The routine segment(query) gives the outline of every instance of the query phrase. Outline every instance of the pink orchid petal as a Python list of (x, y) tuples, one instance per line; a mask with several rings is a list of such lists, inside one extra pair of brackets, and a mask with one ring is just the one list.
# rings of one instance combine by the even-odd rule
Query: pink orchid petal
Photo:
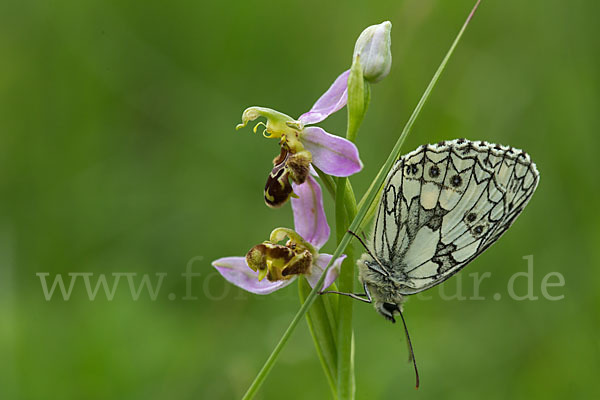
[[(312, 270), (311, 274), (306, 276), (309, 283), (314, 289), (318, 281), (324, 270), (330, 261), (333, 255), (327, 254), (320, 254), (317, 259), (313, 261)], [(346, 257), (346, 255), (342, 255), (336, 259), (333, 264), (328, 271), (323, 285), (323, 289), (328, 288), (338, 277), (342, 262)]]
[(322, 121), (332, 114), (344, 107), (347, 102), (347, 83), (350, 70), (348, 70), (339, 75), (327, 91), (318, 99), (309, 112), (305, 113), (298, 118), (303, 124), (314, 124)]
[(295, 231), (307, 241), (318, 249), (322, 247), (328, 239), (330, 234), (330, 228), (328, 224), (323, 206), (322, 192), (320, 186), (312, 176), (308, 175), (306, 181), (299, 185), (293, 183), (293, 189), (298, 198), (292, 198), (291, 200), (294, 218)]
[(327, 174), (335, 176), (344, 177), (349, 176), (360, 171), (363, 165), (360, 159), (357, 147), (351, 142), (344, 138), (330, 134), (321, 128), (317, 127), (305, 127), (300, 138), (306, 150), (311, 151), (313, 164)]
[(231, 283), (249, 292), (262, 295), (271, 293), (288, 285), (294, 280), (293, 278), (288, 280), (273, 282), (268, 281), (266, 278), (261, 281), (258, 280), (258, 273), (249, 268), (244, 257), (224, 257), (212, 262), (212, 264), (225, 279)]

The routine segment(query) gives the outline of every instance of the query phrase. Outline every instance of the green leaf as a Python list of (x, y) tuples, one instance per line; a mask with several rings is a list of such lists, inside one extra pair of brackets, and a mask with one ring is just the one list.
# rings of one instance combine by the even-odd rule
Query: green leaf
[[(333, 308), (330, 303), (331, 296), (319, 296), (314, 302), (306, 315), (307, 322), (320, 360), (334, 398), (337, 398), (337, 351), (336, 340), (337, 330), (335, 324), (336, 319)], [(301, 277), (298, 283), (301, 304), (304, 303), (311, 290), (310, 286), (305, 278)]]
[[(341, 295), (338, 301), (338, 345), (337, 349), (338, 359), (338, 367), (337, 388), (338, 398), (344, 400), (354, 399), (354, 376), (352, 344), (353, 330), (352, 332), (353, 303), (352, 299)], [(356, 206), (353, 194), (349, 197), (344, 193), (350, 191), (347, 178), (338, 178), (336, 197), (336, 235), (339, 241), (346, 235), (348, 228), (348, 221), (354, 218)], [(355, 271), (355, 262), (353, 246), (349, 245), (345, 250), (346, 258), (343, 262), (338, 280), (340, 291), (353, 293), (354, 289)]]

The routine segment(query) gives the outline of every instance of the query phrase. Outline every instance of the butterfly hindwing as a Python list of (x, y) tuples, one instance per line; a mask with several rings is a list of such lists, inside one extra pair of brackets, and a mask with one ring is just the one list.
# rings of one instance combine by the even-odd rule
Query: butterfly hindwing
[(387, 178), (377, 213), (372, 240), (373, 252), (387, 270), (400, 280), (402, 294), (411, 294), (419, 292), (442, 282), (457, 272), (497, 240), (511, 225), (530, 199), (539, 181), (539, 175), (534, 164), (524, 152), (508, 147), (481, 142), (475, 142), (460, 139), (432, 145), (423, 146), (399, 159)]

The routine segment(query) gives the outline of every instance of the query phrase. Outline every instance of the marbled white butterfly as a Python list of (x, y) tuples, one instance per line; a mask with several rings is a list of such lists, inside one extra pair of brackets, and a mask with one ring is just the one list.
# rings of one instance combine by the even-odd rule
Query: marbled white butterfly
[[(513, 148), (480, 141), (474, 142), (463, 139), (424, 145), (399, 159), (388, 175), (381, 197), (371, 237), (365, 247), (367, 251), (358, 262), (360, 280), (366, 293), (350, 296), (374, 304), (376, 310), (387, 319), (395, 322), (394, 315), (400, 314), (404, 323), (401, 306), (405, 296), (417, 293), (439, 284), (458, 272), (490, 246), (510, 227), (532, 196), (539, 181), (539, 174), (534, 163), (525, 152)], [(411, 345), (411, 358), (414, 362)]]

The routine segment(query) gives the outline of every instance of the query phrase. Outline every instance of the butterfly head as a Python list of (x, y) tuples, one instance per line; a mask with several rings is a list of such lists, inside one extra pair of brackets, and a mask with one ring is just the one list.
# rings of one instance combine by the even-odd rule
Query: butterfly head
[(400, 314), (404, 297), (399, 291), (393, 277), (389, 275), (385, 269), (382, 269), (381, 265), (368, 254), (364, 254), (358, 262), (360, 281), (364, 284), (365, 288), (368, 292), (376, 310), (386, 319), (395, 322), (394, 316)]
[(375, 302), (375, 308), (383, 317), (392, 322), (395, 323), (394, 315), (400, 313), (401, 308), (401, 304)]

